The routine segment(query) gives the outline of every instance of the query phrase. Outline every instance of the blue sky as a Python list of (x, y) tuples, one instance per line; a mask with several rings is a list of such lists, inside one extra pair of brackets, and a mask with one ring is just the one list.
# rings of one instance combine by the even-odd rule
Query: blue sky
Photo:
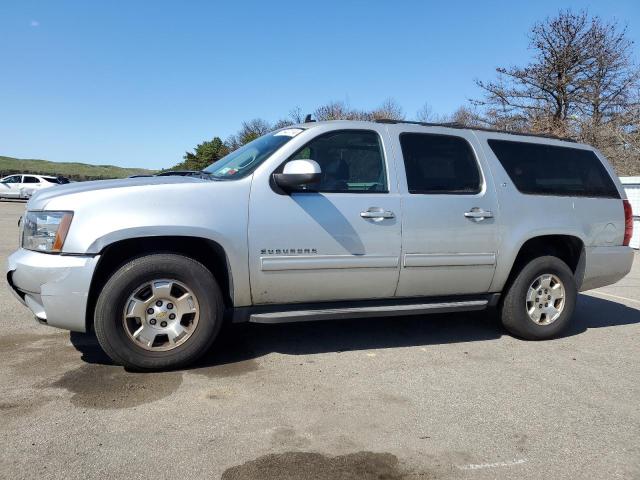
[(391, 96), (400, 103), (410, 118), (428, 101), (436, 113), (448, 113), (478, 94), (474, 79), (491, 79), (497, 65), (523, 64), (529, 58), (527, 31), (533, 23), (564, 8), (587, 9), (592, 13), (627, 24), (630, 38), (640, 45), (640, 4), (639, 0), (598, 2), (576, 1), (368, 1), (277, 2), (151, 1), (53, 1), (5, 0), (0, 3), (0, 155), (151, 168), (167, 167), (180, 161), (184, 152), (203, 140), (235, 133), (243, 120), (261, 117), (273, 122), (298, 105), (305, 113), (328, 101), (341, 100), (356, 108), (372, 108)]

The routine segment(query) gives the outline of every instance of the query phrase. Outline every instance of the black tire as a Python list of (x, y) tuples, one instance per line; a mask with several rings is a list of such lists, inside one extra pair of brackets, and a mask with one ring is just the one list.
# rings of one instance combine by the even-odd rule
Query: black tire
[[(133, 259), (117, 270), (109, 279), (99, 295), (96, 305), (94, 321), (94, 327), (98, 341), (105, 352), (114, 362), (132, 370), (147, 371), (179, 368), (194, 361), (208, 350), (215, 339), (223, 322), (224, 307), (221, 291), (212, 273), (200, 263), (188, 257), (175, 254), (162, 253), (144, 256)], [(198, 322), (190, 337), (181, 344), (169, 351), (154, 351), (146, 350), (137, 344), (126, 332), (122, 321), (125, 304), (132, 293), (142, 284), (161, 278), (168, 278), (176, 280), (189, 287), (197, 299), (200, 309)]]
[[(503, 297), (500, 311), (500, 315), (503, 326), (512, 334), (518, 337), (529, 340), (543, 340), (558, 337), (569, 325), (575, 308), (577, 293), (576, 282), (572, 271), (562, 260), (554, 256), (543, 256), (532, 259), (519, 271)], [(565, 303), (560, 316), (554, 321), (547, 325), (538, 324), (532, 320), (527, 312), (526, 303), (527, 293), (534, 280), (543, 274), (551, 274), (557, 276), (563, 284), (565, 292)]]

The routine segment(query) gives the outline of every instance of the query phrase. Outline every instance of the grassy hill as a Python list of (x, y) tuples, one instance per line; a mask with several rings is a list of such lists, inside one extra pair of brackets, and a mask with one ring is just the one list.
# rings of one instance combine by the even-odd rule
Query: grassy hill
[(45, 160), (31, 159), (21, 159), (3, 156), (0, 156), (0, 178), (13, 173), (30, 173), (48, 175), (61, 175), (74, 180), (90, 180), (101, 179), (122, 178), (138, 174), (151, 174), (155, 171), (138, 168), (126, 168), (109, 165), (94, 165), (81, 163), (55, 162)]

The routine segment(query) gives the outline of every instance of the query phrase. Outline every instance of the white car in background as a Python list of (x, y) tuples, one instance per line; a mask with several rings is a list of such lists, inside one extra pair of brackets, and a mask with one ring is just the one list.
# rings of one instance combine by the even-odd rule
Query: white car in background
[(52, 187), (61, 184), (67, 183), (70, 181), (63, 177), (28, 174), (16, 174), (5, 177), (0, 180), (0, 199), (4, 198), (27, 199), (31, 197), (33, 193), (39, 190)]

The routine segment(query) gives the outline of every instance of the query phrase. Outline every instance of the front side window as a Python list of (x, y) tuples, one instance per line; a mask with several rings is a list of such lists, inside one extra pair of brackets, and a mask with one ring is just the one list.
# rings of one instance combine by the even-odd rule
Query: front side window
[(20, 178), (20, 176), (9, 176), (2, 180), (2, 183), (8, 184), (21, 183)]
[(328, 133), (318, 136), (293, 155), (289, 160), (304, 159), (310, 159), (315, 161), (321, 166), (321, 179), (319, 183), (307, 187), (311, 191), (333, 193), (362, 192), (387, 192), (387, 178), (381, 141), (379, 135), (375, 131), (347, 130), (341, 130)]
[(618, 191), (610, 176), (594, 152), (589, 150), (535, 143), (491, 139), (487, 141), (490, 147), (520, 192), (528, 194), (566, 196), (574, 196), (620, 198)]
[(464, 138), (450, 135), (411, 133), (401, 133), (400, 141), (406, 172), (409, 194), (475, 194), (481, 191), (481, 177), (475, 156), (470, 145)]
[(287, 128), (267, 134), (254, 140), (229, 154), (207, 167), (204, 171), (209, 174), (215, 179), (222, 180), (231, 180), (245, 177), (255, 170), (258, 166), (289, 141), (304, 130), (300, 128)]

